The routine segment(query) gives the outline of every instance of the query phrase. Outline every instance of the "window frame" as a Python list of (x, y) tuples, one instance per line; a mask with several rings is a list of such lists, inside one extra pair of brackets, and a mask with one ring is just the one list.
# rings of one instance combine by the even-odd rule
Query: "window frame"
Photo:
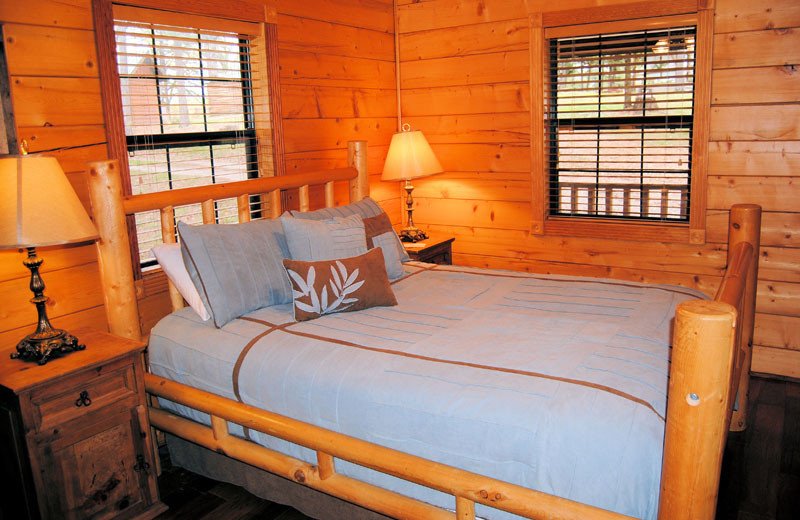
[[(530, 5), (531, 115), (531, 234), (701, 244), (706, 240), (707, 167), (711, 92), (711, 69), (714, 11), (705, 0), (679, 0), (673, 3), (620, 1), (601, 7), (599, 0), (570, 0), (554, 6), (546, 0), (533, 0)], [(549, 215), (549, 122), (547, 101), (549, 97), (549, 40), (556, 38), (614, 33), (632, 30), (657, 29), (694, 24), (697, 29), (695, 55), (695, 102), (692, 131), (692, 146), (688, 221), (670, 223), (574, 216)]]
[[(251, 29), (241, 31), (251, 35), (251, 70), (267, 70), (267, 77), (253, 72), (251, 79), (253, 85), (258, 84), (269, 91), (270, 125), (265, 125), (256, 120), (254, 127), (257, 138), (271, 141), (273, 151), (269, 157), (258, 157), (258, 176), (273, 176), (286, 174), (280, 94), (277, 27), (277, 13), (274, 9), (240, 0), (229, 0), (219, 5), (198, 0), (127, 0), (119, 4), (111, 0), (92, 0), (92, 6), (97, 46), (101, 93), (105, 120), (108, 154), (109, 158), (118, 160), (124, 196), (132, 195), (130, 172), (128, 160), (128, 142), (124, 126), (120, 80), (117, 67), (114, 27), (114, 8), (129, 9), (150, 9), (160, 11), (165, 20), (185, 20), (188, 25), (202, 23), (203, 19), (216, 18), (215, 22), (226, 28), (234, 28), (245, 25)], [(139, 257), (135, 220), (133, 215), (127, 217), (127, 223), (134, 279), (139, 281), (143, 275)], [(260, 146), (257, 154), (262, 153)]]

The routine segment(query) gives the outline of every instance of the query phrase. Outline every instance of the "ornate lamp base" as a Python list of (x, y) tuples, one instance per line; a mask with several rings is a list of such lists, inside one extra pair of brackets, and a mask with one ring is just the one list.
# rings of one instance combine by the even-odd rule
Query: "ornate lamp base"
[(14, 360), (18, 358), (25, 361), (37, 361), (40, 365), (44, 365), (52, 358), (67, 353), (86, 349), (85, 345), (81, 345), (76, 337), (63, 330), (52, 328), (46, 313), (46, 303), (50, 299), (43, 294), (45, 286), (39, 273), (39, 268), (42, 263), (41, 259), (37, 257), (35, 247), (27, 247), (28, 257), (22, 262), (31, 272), (30, 290), (34, 293), (34, 297), (30, 300), (36, 307), (38, 315), (38, 324), (35, 332), (27, 336), (18, 343), (16, 353), (12, 353), (10, 357)]
[(80, 344), (78, 339), (70, 333), (60, 329), (50, 329), (49, 331), (32, 333), (21, 340), (17, 345), (17, 352), (10, 355), (13, 360), (17, 358), (27, 361), (36, 361), (41, 365), (46, 364), (48, 360), (70, 352), (77, 351), (85, 349), (85, 345)]
[(404, 242), (417, 242), (428, 238), (428, 235), (424, 231), (416, 227), (410, 228), (411, 227), (402, 229), (399, 233), (400, 239)]

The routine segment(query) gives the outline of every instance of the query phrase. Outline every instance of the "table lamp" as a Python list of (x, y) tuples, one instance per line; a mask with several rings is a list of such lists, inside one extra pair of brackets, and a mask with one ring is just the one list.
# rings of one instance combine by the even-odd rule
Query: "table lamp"
[(43, 262), (36, 254), (36, 247), (50, 246), (92, 241), (98, 237), (97, 231), (56, 159), (50, 156), (28, 155), (0, 155), (0, 249), (27, 248), (27, 258), (22, 262), (31, 272), (30, 288), (34, 295), (31, 301), (38, 311), (38, 323), (36, 331), (21, 340), (11, 357), (44, 364), (53, 357), (76, 350), (84, 350), (76, 337), (63, 330), (52, 328), (46, 313), (46, 302), (50, 299), (43, 295), (45, 286), (39, 273), (39, 268)]
[(412, 192), (414, 188), (409, 180), (444, 172), (441, 165), (421, 131), (412, 131), (407, 123), (402, 126), (402, 131), (394, 134), (392, 138), (381, 178), (384, 181), (393, 181), (404, 180), (407, 194), (407, 201), (408, 223), (399, 233), (401, 240), (408, 242), (415, 242), (428, 238), (427, 234), (415, 226), (413, 220), (413, 203)]

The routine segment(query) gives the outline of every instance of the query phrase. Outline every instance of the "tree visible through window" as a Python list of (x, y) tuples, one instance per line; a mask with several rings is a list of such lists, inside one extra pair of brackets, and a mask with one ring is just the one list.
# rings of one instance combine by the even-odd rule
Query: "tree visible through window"
[[(259, 143), (255, 131), (255, 110), (268, 114), (268, 108), (262, 99), (260, 107), (256, 106), (251, 74), (250, 43), (247, 36), (236, 33), (125, 20), (115, 20), (116, 55), (119, 72), (132, 193), (137, 194), (241, 180), (258, 176)], [(147, 212), (135, 215), (140, 260), (143, 267), (155, 263), (149, 249), (162, 240), (159, 212)], [(238, 220), (235, 199), (217, 202), (215, 208), (217, 223), (232, 223)], [(202, 223), (200, 205), (175, 208), (176, 219), (194, 223)]]
[(570, 216), (666, 221), (688, 221), (692, 146), (695, 50), (695, 27), (680, 28), (550, 39), (549, 122), (549, 215)]

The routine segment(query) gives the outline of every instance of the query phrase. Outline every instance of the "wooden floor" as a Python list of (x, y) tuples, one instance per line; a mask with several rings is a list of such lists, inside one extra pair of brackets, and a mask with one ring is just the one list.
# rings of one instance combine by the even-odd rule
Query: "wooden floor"
[[(747, 431), (729, 434), (724, 459), (717, 520), (800, 520), (800, 383), (753, 378), (749, 403), (751, 423)], [(159, 520), (176, 519), (199, 520), (257, 519), (272, 520), (309, 520), (306, 516), (288, 507), (262, 500), (235, 486), (211, 480), (170, 465), (165, 455), (165, 468), (159, 482), (162, 501), (169, 506), (169, 510), (158, 517)]]

